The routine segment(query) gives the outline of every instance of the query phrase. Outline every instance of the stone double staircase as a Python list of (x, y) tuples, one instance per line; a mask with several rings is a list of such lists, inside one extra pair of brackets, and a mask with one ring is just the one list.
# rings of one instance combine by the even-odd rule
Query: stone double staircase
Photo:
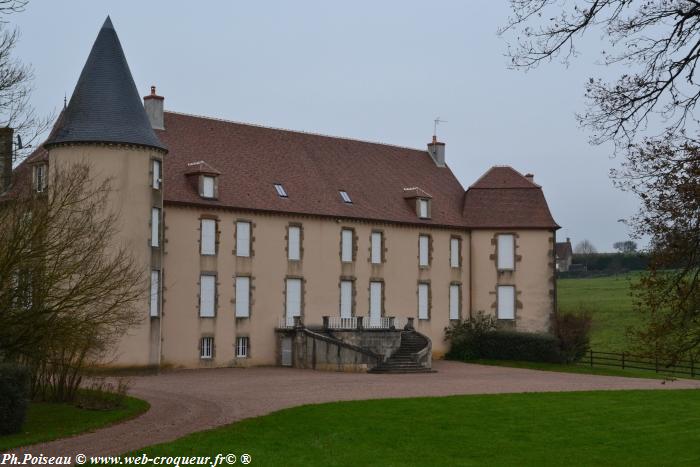
[(400, 347), (387, 359), (381, 362), (376, 366), (368, 371), (370, 373), (422, 373), (435, 372), (431, 369), (430, 360), (431, 346), (428, 338), (413, 330), (405, 330), (401, 332), (401, 340)]

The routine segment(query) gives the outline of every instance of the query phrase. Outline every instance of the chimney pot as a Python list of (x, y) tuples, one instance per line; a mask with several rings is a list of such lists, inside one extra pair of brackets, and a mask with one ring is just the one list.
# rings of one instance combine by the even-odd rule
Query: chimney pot
[(156, 86), (152, 84), (150, 95), (144, 97), (144, 106), (150, 122), (153, 129), (164, 130), (164, 97), (156, 95)]

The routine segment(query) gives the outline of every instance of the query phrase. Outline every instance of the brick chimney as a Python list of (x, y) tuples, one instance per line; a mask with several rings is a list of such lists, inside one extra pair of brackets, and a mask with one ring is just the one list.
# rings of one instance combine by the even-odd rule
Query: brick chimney
[(151, 86), (151, 91), (150, 95), (144, 97), (144, 106), (152, 127), (153, 129), (164, 130), (164, 97), (156, 95), (156, 86)]
[(525, 176), (526, 179), (532, 183), (534, 183), (534, 175), (531, 173), (527, 173)]
[(432, 142), (427, 145), (429, 153), (438, 167), (445, 167), (445, 143), (439, 142), (434, 134)]
[(13, 129), (5, 127), (6, 128), (0, 128), (0, 194), (3, 193), (9, 189), (12, 181), (12, 170), (13, 148)]

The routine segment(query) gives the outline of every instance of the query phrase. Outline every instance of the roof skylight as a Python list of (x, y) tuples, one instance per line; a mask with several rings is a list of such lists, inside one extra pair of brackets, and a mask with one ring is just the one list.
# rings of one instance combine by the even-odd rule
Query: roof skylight
[(277, 193), (279, 197), (286, 198), (288, 197), (288, 195), (285, 189), (282, 184), (276, 183), (275, 182), (274, 186)]
[(352, 200), (346, 191), (340, 190), (339, 192), (340, 196), (343, 201), (344, 202), (350, 204), (352, 203)]

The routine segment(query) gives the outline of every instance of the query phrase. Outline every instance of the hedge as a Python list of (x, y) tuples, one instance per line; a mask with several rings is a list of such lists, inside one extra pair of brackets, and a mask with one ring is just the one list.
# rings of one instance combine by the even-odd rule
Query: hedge
[(529, 361), (537, 362), (560, 363), (567, 360), (560, 350), (560, 344), (558, 339), (552, 335), (500, 330), (495, 330), (465, 338), (454, 339), (446, 358), (461, 360), (484, 359)]
[(0, 435), (5, 435), (19, 432), (25, 420), (29, 395), (29, 374), (26, 368), (7, 364), (0, 364)]

